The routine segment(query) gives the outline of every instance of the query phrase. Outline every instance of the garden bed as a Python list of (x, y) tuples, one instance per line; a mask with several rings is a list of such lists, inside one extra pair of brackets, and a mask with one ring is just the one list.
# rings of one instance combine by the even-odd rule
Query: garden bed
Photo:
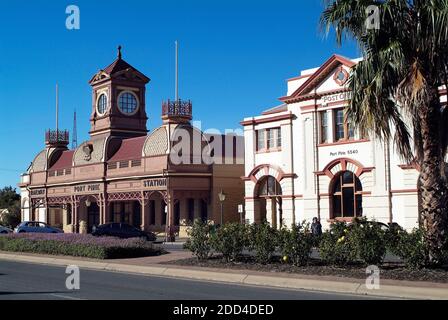
[[(171, 265), (217, 268), (247, 271), (247, 270), (280, 273), (284, 273), (321, 276), (335, 276), (349, 278), (366, 279), (366, 267), (360, 264), (356, 264), (340, 267), (324, 265), (321, 260), (312, 259), (307, 266), (295, 266), (286, 263), (282, 263), (280, 257), (272, 259), (270, 263), (264, 265), (255, 262), (254, 257), (245, 256), (241, 257), (237, 262), (227, 262), (220, 257), (216, 256), (204, 261), (193, 258), (171, 261), (166, 264), (173, 264)], [(381, 267), (381, 279), (401, 280), (412, 281), (423, 281), (443, 283), (448, 283), (448, 267), (437, 269), (410, 269), (399, 263), (384, 263)]]
[(164, 253), (163, 249), (154, 246), (152, 243), (142, 239), (121, 239), (109, 237), (95, 237), (91, 235), (71, 234), (49, 234), (25, 233), (23, 234), (10, 234), (0, 236), (0, 251), (44, 254), (91, 258), (98, 259), (112, 259), (131, 258), (160, 255)]

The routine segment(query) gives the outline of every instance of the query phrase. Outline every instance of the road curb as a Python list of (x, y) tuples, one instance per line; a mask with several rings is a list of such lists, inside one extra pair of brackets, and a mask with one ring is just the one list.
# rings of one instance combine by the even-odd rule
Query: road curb
[(100, 262), (54, 257), (43, 257), (32, 255), (28, 255), (0, 253), (0, 260), (42, 264), (56, 266), (62, 266), (75, 265), (81, 268), (118, 272), (196, 280), (210, 281), (234, 284), (240, 284), (258, 286), (264, 286), (287, 289), (317, 291), (358, 295), (387, 297), (394, 298), (423, 299), (445, 300), (448, 299), (448, 288), (400, 286), (394, 285), (381, 285), (380, 290), (374, 290), (368, 289), (361, 279), (357, 282), (319, 280), (288, 277), (249, 274), (245, 273), (226, 273), (213, 271), (164, 266), (142, 266), (122, 264), (110, 262)]

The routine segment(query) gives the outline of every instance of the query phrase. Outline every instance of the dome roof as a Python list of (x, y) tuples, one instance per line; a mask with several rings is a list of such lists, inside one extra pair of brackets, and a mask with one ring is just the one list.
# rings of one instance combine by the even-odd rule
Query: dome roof
[(38, 172), (45, 171), (47, 168), (48, 163), (48, 159), (53, 155), (56, 150), (59, 150), (56, 148), (48, 148), (50, 149), (45, 149), (38, 153), (36, 157), (34, 159), (30, 167), (29, 172)]
[(168, 150), (168, 134), (165, 126), (161, 126), (153, 131), (146, 139), (143, 147), (143, 151), (144, 155), (149, 157), (152, 156), (156, 156), (165, 155)]
[(103, 162), (105, 158), (105, 148), (106, 142), (108, 138), (97, 138), (90, 141), (85, 142), (78, 147), (74, 152), (73, 161), (75, 166), (84, 165), (95, 163)]
[(38, 154), (34, 159), (32, 163), (30, 171), (32, 172), (36, 172), (43, 171), (46, 169), (47, 157), (47, 150), (42, 150), (42, 151), (38, 153)]

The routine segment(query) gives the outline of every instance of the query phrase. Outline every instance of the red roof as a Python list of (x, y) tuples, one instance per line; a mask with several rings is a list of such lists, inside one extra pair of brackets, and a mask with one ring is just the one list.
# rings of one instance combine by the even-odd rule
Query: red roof
[(110, 65), (104, 69), (105, 72), (111, 75), (117, 72), (129, 69), (130, 68), (135, 69), (125, 61), (120, 58), (118, 58)]
[(141, 159), (143, 147), (146, 140), (147, 136), (141, 136), (143, 137), (132, 138), (123, 140), (119, 150), (108, 160), (113, 162), (118, 161), (128, 160)]
[(75, 150), (68, 150), (63, 152), (62, 153), (62, 154), (57, 161), (53, 165), (50, 169), (51, 170), (59, 170), (69, 168), (73, 167), (72, 166), (73, 157)]

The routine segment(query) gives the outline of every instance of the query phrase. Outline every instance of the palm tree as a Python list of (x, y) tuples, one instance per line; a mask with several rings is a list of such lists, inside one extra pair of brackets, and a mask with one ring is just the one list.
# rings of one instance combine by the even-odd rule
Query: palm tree
[[(448, 141), (448, 108), (440, 102), (440, 88), (448, 84), (448, 0), (326, 0), (326, 8), (321, 17), (321, 24), (328, 33), (334, 27), (337, 42), (340, 46), (344, 39), (354, 39), (358, 44), (365, 58), (354, 68), (348, 84), (353, 94), (347, 113), (349, 120), (363, 132), (369, 132), (378, 138), (387, 142), (393, 139), (397, 150), (408, 163), (415, 162), (421, 169), (419, 185), (422, 198), (422, 216), (429, 262), (435, 264), (442, 262), (441, 252), (447, 246), (448, 208), (448, 190), (445, 172), (445, 163)], [(378, 15), (379, 28), (369, 28), (373, 12)]]

